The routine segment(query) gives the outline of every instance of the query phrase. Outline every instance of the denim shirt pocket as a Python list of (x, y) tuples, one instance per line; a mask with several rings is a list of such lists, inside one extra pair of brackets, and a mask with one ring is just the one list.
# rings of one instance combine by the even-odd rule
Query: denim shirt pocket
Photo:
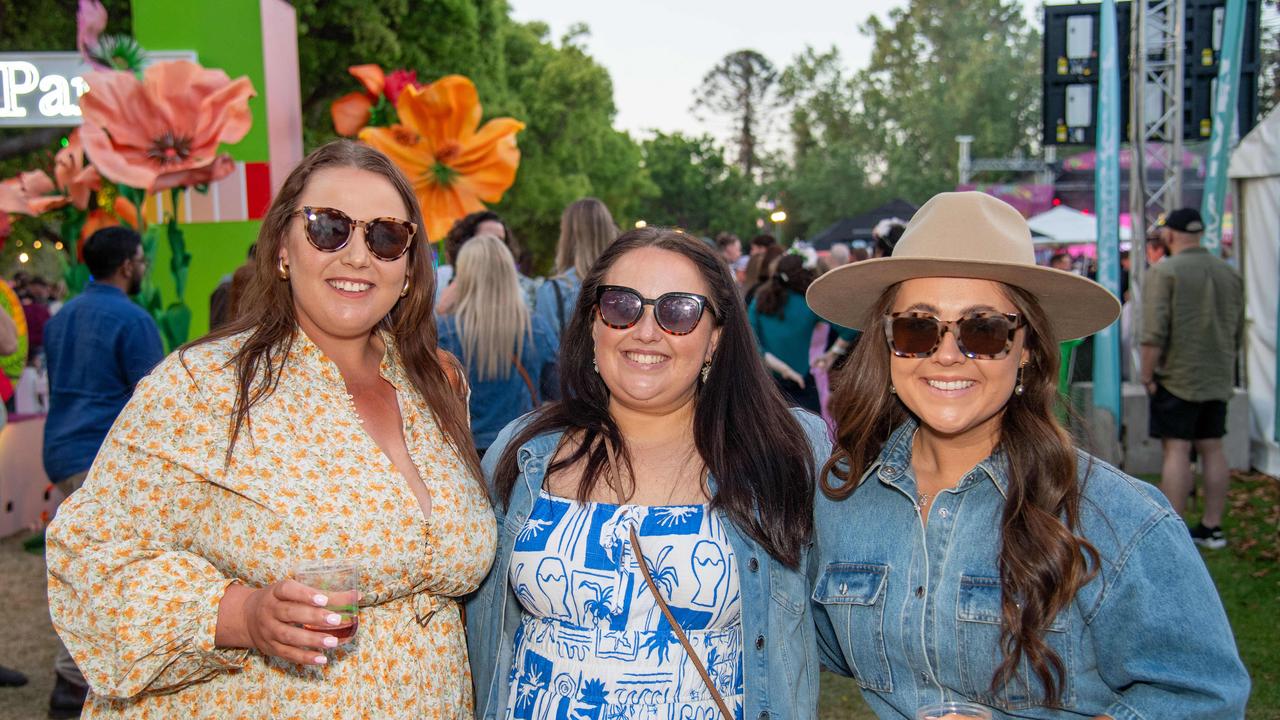
[[(1044, 687), (1024, 656), (1019, 663), (1014, 677), (993, 690), (992, 679), (1003, 658), (1001, 647), (1002, 587), (998, 577), (961, 575), (956, 614), (958, 647), (954, 661), (959, 670), (961, 689), (966, 696), (1002, 710), (1023, 710), (1043, 704)], [(1050, 624), (1044, 638), (1045, 642), (1061, 661), (1064, 672), (1060, 680), (1060, 707), (1065, 710), (1074, 707), (1073, 666), (1070, 609), (1059, 613)]]
[(839, 637), (847, 661), (860, 685), (874, 691), (887, 693), (892, 692), (892, 680), (885, 646), (884, 623), (889, 565), (884, 564), (832, 562), (828, 564), (815, 584), (813, 600), (823, 605)]

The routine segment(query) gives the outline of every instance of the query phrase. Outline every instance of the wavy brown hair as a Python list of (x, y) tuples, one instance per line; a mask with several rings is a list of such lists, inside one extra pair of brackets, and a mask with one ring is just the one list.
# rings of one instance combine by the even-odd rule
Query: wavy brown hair
[[(1010, 465), (1006, 497), (1001, 519), (998, 564), (1002, 590), (1001, 649), (1003, 658), (991, 681), (992, 692), (1013, 679), (1024, 658), (1045, 689), (1043, 705), (1059, 705), (1066, 668), (1059, 655), (1045, 642), (1045, 633), (1057, 614), (1069, 606), (1078, 590), (1095, 576), (1099, 565), (1098, 551), (1077, 533), (1081, 499), (1075, 443), (1056, 418), (1059, 356), (1049, 320), (1033, 295), (1020, 288), (1001, 284), (1002, 290), (1027, 322), (1023, 341), (1030, 357), (1022, 376), (1023, 394), (1012, 395), (1002, 411), (997, 449), (1002, 450)], [(863, 321), (867, 329), (844, 369), (837, 374), (831, 408), (837, 421), (836, 448), (820, 474), (821, 490), (832, 499), (843, 500), (855, 492), (860, 477), (878, 458), (892, 431), (913, 416), (891, 389), (890, 348), (881, 327), (881, 317), (891, 309), (900, 285), (889, 287)]]
[[(229, 362), (237, 375), (237, 391), (230, 422), (230, 440), (226, 456), (228, 464), (241, 430), (251, 426), (251, 408), (268, 398), (277, 388), (287, 353), (299, 330), (290, 283), (279, 278), (277, 264), (279, 252), (303, 191), (313, 174), (332, 168), (354, 168), (382, 176), (394, 187), (419, 230), (409, 249), (407, 271), (410, 284), (408, 295), (400, 299), (374, 329), (391, 336), (412, 385), (424, 401), (448, 440), (477, 480), (482, 483), (479, 460), (471, 440), (465, 397), (453, 388), (448, 373), (457, 371), (457, 363), (447, 353), (443, 362), (437, 354), (437, 329), (433, 310), (435, 283), (420, 207), (407, 179), (386, 156), (368, 146), (340, 139), (320, 147), (302, 160), (287, 177), (267, 212), (259, 232), (250, 276), (241, 305), (242, 310), (233, 322), (180, 348), (180, 358), (191, 348), (243, 333), (248, 335)], [(454, 366), (447, 371), (444, 362)]]
[(609, 412), (609, 390), (593, 367), (595, 352), (592, 330), (598, 316), (596, 292), (611, 268), (633, 250), (652, 247), (679, 254), (692, 262), (706, 283), (711, 306), (700, 321), (716, 323), (722, 330), (705, 383), (698, 381), (692, 431), (697, 454), (716, 481), (711, 507), (724, 510), (734, 524), (785, 566), (798, 567), (804, 545), (811, 539), (815, 464), (808, 438), (765, 369), (746, 319), (746, 310), (720, 252), (682, 232), (653, 226), (625, 232), (603, 252), (584, 279), (576, 305), (562, 341), (560, 359), (562, 401), (546, 405), (509, 441), (494, 470), (495, 500), (506, 507), (521, 471), (517, 460), (521, 446), (533, 438), (550, 433), (567, 433), (580, 440), (573, 450), (547, 467), (546, 476), (565, 471), (581, 461), (586, 463), (576, 496), (583, 502), (610, 469), (607, 445), (617, 449), (624, 477), (634, 478), (627, 441)]

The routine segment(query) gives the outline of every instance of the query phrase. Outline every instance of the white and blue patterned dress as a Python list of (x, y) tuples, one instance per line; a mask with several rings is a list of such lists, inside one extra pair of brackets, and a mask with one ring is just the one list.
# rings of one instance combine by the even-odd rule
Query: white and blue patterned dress
[(722, 520), (705, 505), (646, 506), (572, 501), (542, 491), (515, 544), (508, 578), (525, 611), (515, 642), (507, 717), (511, 720), (721, 720), (717, 705), (653, 598), (630, 547), (629, 530), (634, 525), (655, 582), (729, 707), (742, 718), (741, 605), (737, 568)]

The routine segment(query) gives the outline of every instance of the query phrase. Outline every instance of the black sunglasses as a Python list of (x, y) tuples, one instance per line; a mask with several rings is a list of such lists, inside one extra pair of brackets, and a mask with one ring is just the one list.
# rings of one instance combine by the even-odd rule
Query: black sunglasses
[(656, 324), (665, 332), (672, 335), (687, 335), (695, 330), (705, 310), (710, 310), (709, 300), (701, 295), (683, 292), (673, 292), (665, 293), (655, 299), (644, 298), (638, 291), (624, 286), (602, 285), (596, 289), (596, 302), (601, 322), (614, 329), (627, 329), (637, 324), (642, 317), (645, 305), (653, 305)]
[(950, 331), (956, 339), (958, 348), (967, 357), (974, 359), (1001, 359), (1007, 355), (1013, 344), (1016, 331), (1026, 323), (1019, 315), (1000, 313), (977, 314), (954, 321), (943, 321), (927, 313), (910, 311), (884, 315), (884, 329), (891, 349), (898, 357), (923, 358), (932, 356), (941, 344), (944, 334)]
[(340, 210), (331, 208), (306, 206), (292, 214), (303, 216), (306, 239), (318, 250), (325, 252), (337, 252), (346, 246), (355, 228), (359, 226), (364, 229), (365, 241), (371, 254), (383, 261), (395, 261), (407, 252), (418, 227), (412, 222), (391, 217), (380, 217), (365, 221), (355, 220)]

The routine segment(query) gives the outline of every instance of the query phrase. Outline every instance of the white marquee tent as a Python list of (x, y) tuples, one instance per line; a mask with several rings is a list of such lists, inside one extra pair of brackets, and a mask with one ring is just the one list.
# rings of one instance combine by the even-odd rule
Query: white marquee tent
[(1280, 112), (1279, 108), (1269, 113), (1240, 143), (1232, 154), (1229, 171), (1237, 197), (1236, 225), (1245, 282), (1248, 323), (1245, 354), (1247, 383), (1251, 414), (1251, 450), (1253, 467), (1263, 472), (1280, 478), (1280, 446), (1277, 442), (1277, 313), (1280, 306), (1280, 160)]
[[(1052, 209), (1029, 218), (1027, 222), (1034, 235), (1036, 244), (1080, 244), (1095, 243), (1097, 239), (1097, 217), (1063, 205)], [(1127, 241), (1131, 238), (1129, 227), (1120, 226), (1120, 241)]]

